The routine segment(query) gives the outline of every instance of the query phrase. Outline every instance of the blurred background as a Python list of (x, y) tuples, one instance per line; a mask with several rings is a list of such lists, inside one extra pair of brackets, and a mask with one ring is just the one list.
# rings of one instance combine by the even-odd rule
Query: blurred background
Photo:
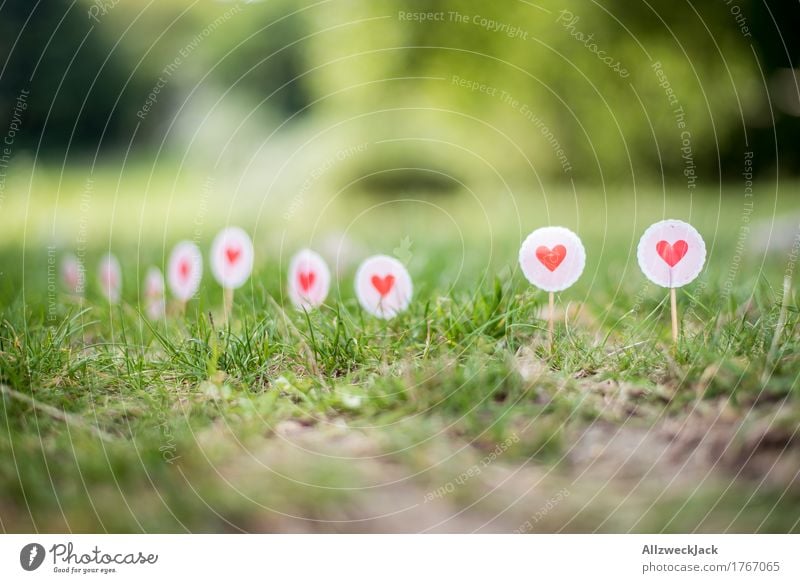
[[(666, 199), (681, 201), (672, 214), (679, 215), (693, 195), (740, 197), (751, 178), (772, 184), (795, 176), (800, 168), (800, 93), (795, 65), (800, 44), (796, 33), (800, 4), (749, 0), (623, 2), (526, 1), (384, 0), (366, 3), (348, 0), (243, 2), (223, 1), (7, 0), (0, 8), (0, 131), (5, 137), (0, 208), (10, 223), (0, 238), (7, 243), (38, 234), (70, 247), (82, 227), (86, 239), (107, 245), (112, 226), (120, 237), (141, 237), (142, 225), (156, 222), (190, 234), (196, 222), (280, 219), (287, 226), (333, 220), (331, 202), (365, 193), (380, 200), (410, 197), (437, 201), (459, 191), (481, 201), (467, 212), (478, 215), (490, 205), (520, 216), (520, 200), (534, 200), (551, 221), (560, 197), (568, 199), (573, 227), (578, 196), (584, 209), (619, 193), (655, 192), (657, 211), (670, 213)], [(520, 234), (537, 225), (520, 220)]]
[[(791, 287), (800, 250), (800, 86), (798, 79), (800, 4), (795, 0), (567, 0), (310, 0), (0, 0), (0, 383), (21, 391), (12, 405), (4, 395), (0, 447), (0, 528), (19, 530), (123, 531), (227, 530), (512, 530), (549, 511), (554, 495), (570, 481), (570, 500), (534, 528), (543, 531), (796, 531), (798, 502), (797, 287)], [(704, 273), (677, 296), (687, 343), (669, 351), (668, 295), (647, 282), (636, 261), (636, 248), (644, 228), (664, 217), (690, 221), (704, 237), (708, 253)], [(558, 296), (558, 349), (545, 348), (541, 306), (547, 299), (518, 273), (518, 246), (529, 232), (550, 223), (578, 232), (588, 253), (581, 280)], [(152, 266), (163, 268), (172, 246), (184, 238), (198, 243), (207, 260), (200, 294), (163, 321), (165, 335), (146, 320), (141, 283)], [(360, 260), (373, 253), (393, 254), (406, 264), (415, 283), (409, 313), (388, 323), (367, 317), (353, 296), (353, 275)], [(254, 237), (254, 275), (237, 293), (231, 328), (221, 331), (222, 292), (207, 271), (209, 242), (227, 224), (237, 224)], [(301, 246), (320, 251), (335, 272), (328, 306), (308, 317), (285, 307), (286, 264)], [(429, 504), (423, 497), (457, 480), (512, 435), (520, 439), (491, 470), (455, 495)], [(123, 300), (112, 308), (98, 290), (98, 263), (107, 251), (119, 257)], [(57, 265), (74, 256), (87, 270), (85, 296), (63, 292)], [(96, 425), (113, 433), (110, 446), (79, 429)], [(61, 409), (86, 421), (65, 432)], [(179, 467), (164, 459), (163, 452), (181, 452)], [(32, 398), (51, 407), (50, 414), (32, 409)]]

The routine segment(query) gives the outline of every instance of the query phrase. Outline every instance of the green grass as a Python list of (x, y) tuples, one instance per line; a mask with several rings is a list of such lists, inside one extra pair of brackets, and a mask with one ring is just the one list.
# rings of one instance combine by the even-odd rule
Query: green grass
[[(646, 282), (635, 264), (635, 245), (643, 228), (665, 214), (688, 219), (688, 199), (642, 195), (584, 193), (579, 208), (571, 191), (547, 196), (549, 218), (541, 212), (544, 195), (442, 197), (428, 202), (387, 202), (356, 195), (319, 215), (312, 200), (302, 216), (283, 222), (275, 208), (245, 226), (255, 234), (258, 259), (252, 282), (237, 293), (235, 311), (228, 325), (220, 322), (221, 290), (207, 278), (185, 316), (149, 323), (141, 317), (137, 288), (149, 263), (161, 264), (166, 242), (192, 236), (191, 220), (152, 220), (140, 231), (139, 209), (127, 208), (125, 229), (100, 218), (107, 203), (86, 212), (94, 233), (85, 253), (90, 271), (104, 250), (113, 247), (124, 264), (124, 303), (109, 307), (91, 286), (83, 302), (47, 288), (45, 238), (30, 235), (37, 218), (52, 222), (52, 199), (44, 197), (2, 245), (0, 352), (0, 526), (3, 531), (215, 532), (220, 531), (491, 531), (572, 532), (682, 531), (800, 532), (798, 314), (795, 291), (780, 301), (787, 254), (744, 256), (739, 266), (733, 259), (742, 205), (733, 188), (720, 199), (711, 193), (691, 200), (691, 219), (706, 236), (711, 252), (707, 271), (679, 294), (683, 334), (676, 348), (670, 344), (667, 294)], [(355, 265), (345, 265), (324, 308), (306, 315), (291, 308), (282, 287), (289, 256), (302, 243), (318, 244), (325, 229), (345, 231), (368, 252), (406, 252), (416, 291), (410, 311), (386, 323), (361, 312), (351, 292)], [(515, 265), (518, 245), (526, 232), (551, 221), (579, 231), (590, 254), (585, 274), (575, 287), (559, 295), (555, 344), (549, 348), (541, 312), (547, 296), (528, 287)], [(200, 233), (203, 248), (228, 213), (211, 214)], [(80, 220), (76, 190), (59, 201), (65, 216)], [(797, 213), (789, 196), (778, 198), (778, 213)], [(763, 201), (753, 219), (773, 216), (773, 201)], [(23, 203), (9, 204), (8, 216), (22, 217)]]

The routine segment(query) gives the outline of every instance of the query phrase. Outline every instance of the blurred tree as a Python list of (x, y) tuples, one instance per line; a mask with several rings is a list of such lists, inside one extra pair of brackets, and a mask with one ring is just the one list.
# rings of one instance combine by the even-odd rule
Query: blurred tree
[[(765, 172), (781, 159), (797, 172), (800, 146), (794, 138), (800, 118), (796, 75), (798, 3), (737, 0), (718, 2), (542, 0), (534, 4), (523, 0), (381, 0), (373, 3), (356, 0), (272, 0), (264, 3), (182, 0), (145, 3), (121, 1), (92, 21), (93, 0), (7, 1), (0, 6), (0, 54), (4, 59), (0, 82), (0, 119), (6, 127), (19, 91), (30, 90), (21, 145), (41, 144), (47, 152), (61, 154), (68, 145), (78, 151), (126, 149), (135, 131), (134, 148), (148, 149), (166, 137), (179, 110), (196, 127), (222, 95), (234, 95), (244, 124), (250, 109), (272, 113), (272, 122), (249, 120), (264, 135), (307, 106), (320, 126), (342, 143), (380, 140), (382, 145), (357, 158), (356, 173), (400, 165), (421, 166), (454, 173), (444, 180), (469, 180), (475, 173), (523, 172), (526, 180), (573, 177), (599, 184), (610, 179), (630, 181), (661, 174), (674, 183), (691, 189), (692, 178), (714, 182), (722, 174), (738, 176), (744, 149), (758, 150), (757, 170)], [(149, 101), (155, 87), (160, 88), (155, 103)]]
[[(777, 173), (799, 175), (800, 171), (800, 120), (800, 74), (798, 70), (800, 59), (800, 36), (796, 33), (800, 25), (800, 2), (767, 1), (751, 0), (744, 12), (750, 26), (759, 60), (759, 76), (753, 83), (760, 84), (760, 91), (769, 93), (763, 96), (752, 116), (748, 136), (751, 147), (757, 153), (756, 168), (757, 175), (774, 178)], [(740, 161), (734, 159), (730, 165), (735, 168)]]
[(117, 102), (127, 77), (127, 63), (109, 40), (94, 30), (83, 4), (64, 0), (50, 0), (46, 2), (29, 2), (25, 0), (6, 0), (0, 9), (0, 54), (4, 63), (0, 74), (0, 109), (4, 126), (8, 125), (17, 98), (22, 91), (29, 91), (28, 105), (15, 146), (31, 148), (41, 143), (40, 155), (63, 154), (68, 146), (79, 150), (95, 147), (103, 135), (107, 144), (114, 145), (125, 133), (124, 117), (111, 114), (116, 109), (131, 109), (131, 96)]
[(290, 82), (297, 74), (298, 51), (289, 44), (299, 36), (294, 26), (297, 19), (285, 18), (286, 7), (278, 3), (250, 4), (180, 0), (156, 3), (51, 0), (44, 2), (9, 0), (0, 5), (0, 54), (6, 58), (0, 79), (0, 121), (6, 126), (20, 90), (30, 91), (19, 147), (30, 147), (42, 141), (43, 153), (61, 157), (68, 146), (77, 152), (92, 151), (102, 143), (104, 153), (127, 147), (138, 125), (138, 142), (159, 143), (175, 113), (190, 93), (210, 84), (250, 96), (251, 103), (275, 92), (267, 105), (282, 114), (293, 113), (307, 104), (298, 84)]
[[(727, 8), (721, 3), (684, 3), (662, 0), (646, 3), (611, 0), (604, 3), (544, 0), (535, 4), (516, 0), (488, 3), (475, 0), (390, 0), (366, 4), (353, 0), (328, 3), (310, 13), (309, 29), (327, 28), (330, 32), (312, 37), (306, 56), (308, 67), (321, 67), (308, 82), (314, 96), (329, 96), (323, 105), (329, 114), (345, 116), (381, 107), (416, 107), (415, 116), (400, 111), (395, 121), (385, 115), (380, 129), (394, 125), (410, 134), (426, 127), (447, 125), (454, 142), (472, 144), (501, 167), (504, 159), (521, 168), (517, 147), (527, 154), (536, 170), (548, 176), (570, 175), (595, 180), (640, 176), (643, 169), (664, 169), (668, 177), (687, 183), (685, 172), (716, 179), (719, 153), (732, 140), (739, 141), (750, 102), (758, 97), (749, 80), (758, 75), (757, 63)], [(489, 123), (488, 127), (462, 117), (434, 114), (424, 108), (452, 109)], [(568, 167), (559, 153), (562, 149), (568, 160)], [(424, 157), (437, 156), (433, 148)]]

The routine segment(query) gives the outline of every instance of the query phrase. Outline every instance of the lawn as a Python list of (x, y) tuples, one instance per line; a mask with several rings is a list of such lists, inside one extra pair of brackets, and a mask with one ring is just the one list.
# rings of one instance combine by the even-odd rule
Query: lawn
[[(634, 192), (574, 186), (538, 190), (403, 194), (389, 200), (353, 191), (294, 200), (288, 196), (202, 198), (202, 180), (179, 182), (142, 173), (122, 182), (100, 172), (87, 203), (84, 177), (54, 172), (14, 185), (20, 194), (3, 202), (0, 349), (0, 527), (3, 531), (138, 532), (686, 532), (800, 532), (800, 407), (797, 293), (782, 294), (790, 249), (764, 253), (759, 222), (798, 215), (800, 205), (789, 186), (756, 188), (752, 215), (739, 185), (688, 196), (654, 187)], [(253, 233), (257, 263), (250, 283), (237, 292), (233, 316), (224, 324), (221, 315), (222, 292), (206, 272), (199, 297), (190, 302), (186, 314), (148, 323), (139, 302), (140, 283), (149, 264), (162, 265), (173, 242), (196, 237), (205, 253), (216, 230), (231, 221)], [(683, 333), (676, 347), (671, 344), (667, 293), (646, 281), (635, 261), (636, 244), (644, 228), (663, 217), (690, 220), (705, 237), (709, 252), (706, 271), (678, 294)], [(558, 295), (555, 345), (548, 346), (542, 312), (548, 297), (527, 285), (516, 263), (518, 246), (529, 231), (546, 224), (562, 224), (580, 233), (588, 252), (586, 271), (574, 287)], [(358, 261), (372, 253), (396, 254), (409, 267), (416, 290), (410, 309), (392, 321), (379, 321), (360, 310), (351, 285)], [(327, 306), (308, 314), (293, 309), (285, 293), (285, 272), (291, 255), (304, 245), (339, 257)], [(47, 261), (77, 247), (79, 235), (90, 274), (86, 298), (77, 299), (54, 287)], [(123, 266), (123, 303), (111, 307), (96, 292), (94, 265), (111, 248)]]

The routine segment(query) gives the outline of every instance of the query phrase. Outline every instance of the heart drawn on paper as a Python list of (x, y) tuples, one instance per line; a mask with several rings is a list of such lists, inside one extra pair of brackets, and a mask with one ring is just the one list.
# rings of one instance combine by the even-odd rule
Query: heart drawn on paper
[(307, 293), (313, 285), (315, 281), (316, 277), (315, 273), (313, 272), (299, 272), (298, 276), (298, 280), (301, 288), (303, 292)]
[(659, 255), (670, 267), (674, 267), (686, 254), (688, 250), (688, 243), (684, 240), (681, 239), (676, 241), (673, 245), (664, 240), (659, 241), (656, 245), (656, 250)]
[(107, 288), (116, 288), (117, 282), (116, 273), (109, 267), (105, 267), (101, 278), (103, 282)]
[(155, 299), (160, 298), (162, 294), (161, 289), (156, 281), (149, 281), (147, 285), (146, 296), (150, 299)]
[(184, 281), (188, 279), (191, 270), (191, 266), (189, 260), (184, 258), (180, 263), (178, 268), (180, 277)]
[(567, 250), (565, 246), (560, 244), (555, 246), (551, 249), (545, 246), (539, 246), (536, 250), (536, 257), (546, 268), (552, 272), (556, 270), (563, 261), (567, 254)]
[(395, 282), (395, 278), (393, 274), (388, 274), (382, 278), (376, 275), (372, 275), (371, 282), (373, 286), (379, 293), (383, 297), (387, 295), (391, 290)]
[(229, 264), (233, 265), (237, 262), (241, 254), (241, 249), (237, 248), (230, 247), (225, 250), (227, 259)]
[(71, 267), (66, 270), (64, 276), (66, 285), (71, 288), (77, 287), (78, 283), (78, 273), (77, 269)]

